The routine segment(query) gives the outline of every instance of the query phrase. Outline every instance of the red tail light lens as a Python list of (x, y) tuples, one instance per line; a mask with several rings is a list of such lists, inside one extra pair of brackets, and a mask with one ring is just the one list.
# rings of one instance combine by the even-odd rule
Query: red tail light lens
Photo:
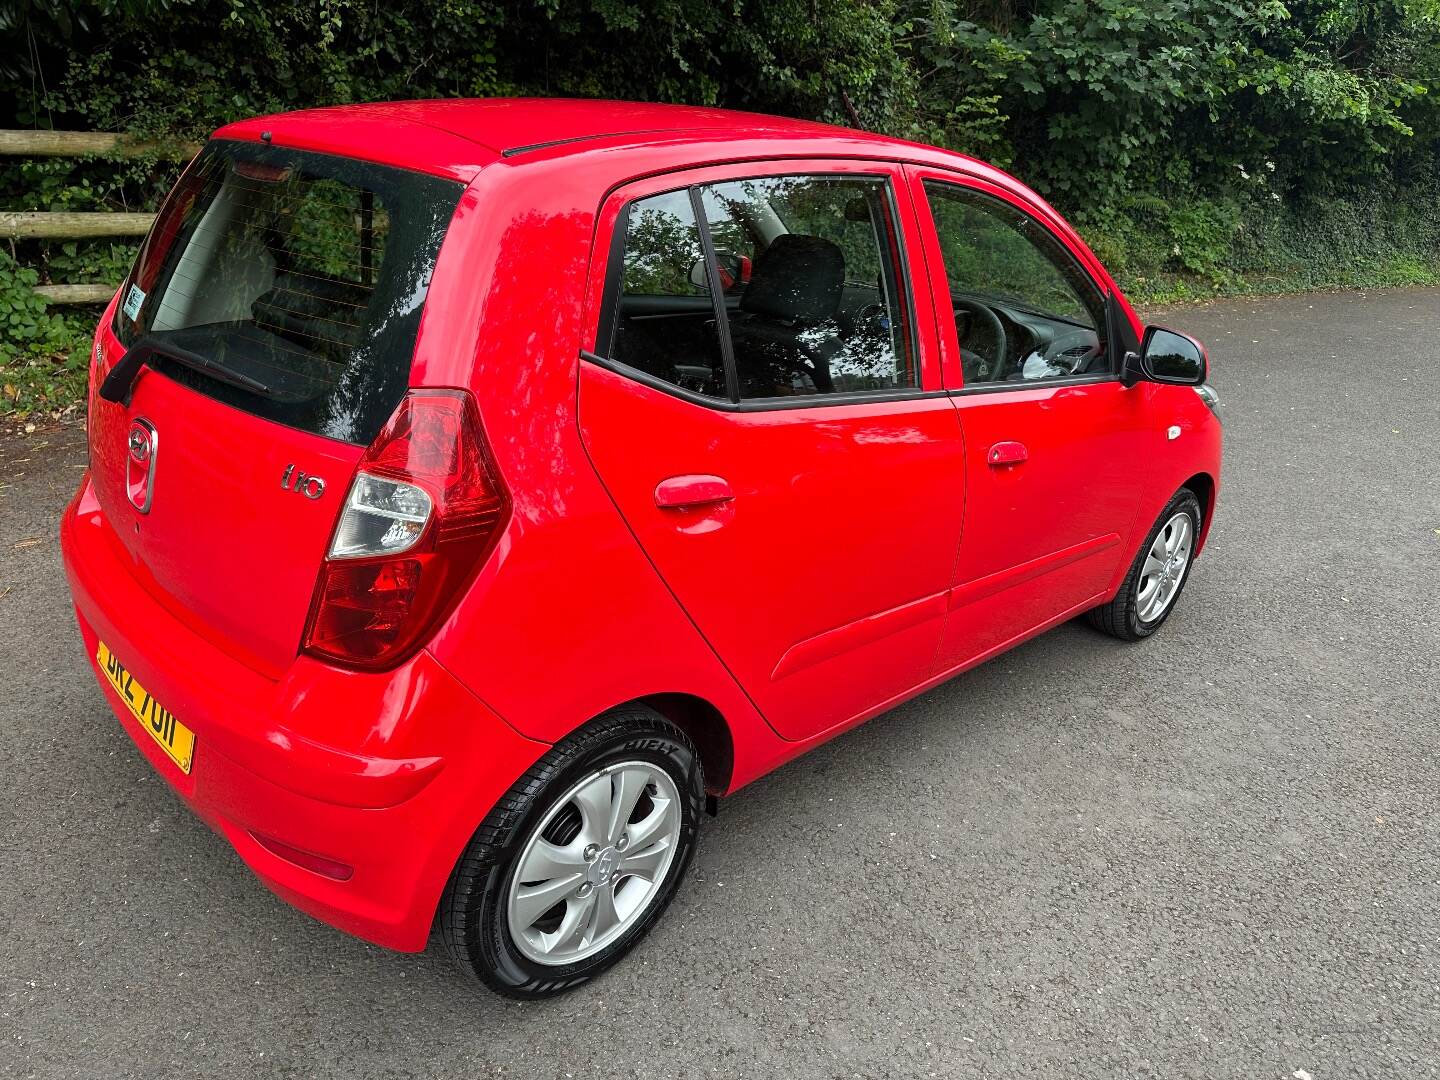
[(508, 498), (489, 458), (475, 403), (467, 392), (455, 390), (411, 390), (360, 462), (317, 584), (304, 641), (306, 651), (331, 661), (366, 669), (390, 667), (409, 656), (447, 614), (501, 530), (508, 511)]

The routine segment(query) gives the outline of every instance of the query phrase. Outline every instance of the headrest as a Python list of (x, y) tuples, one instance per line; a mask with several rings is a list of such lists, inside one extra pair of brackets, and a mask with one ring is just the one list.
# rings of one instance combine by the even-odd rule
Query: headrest
[(840, 248), (832, 241), (812, 235), (781, 234), (755, 260), (750, 280), (740, 302), (740, 309), (746, 312), (792, 321), (816, 322), (832, 317), (839, 307), (845, 274), (845, 262)]

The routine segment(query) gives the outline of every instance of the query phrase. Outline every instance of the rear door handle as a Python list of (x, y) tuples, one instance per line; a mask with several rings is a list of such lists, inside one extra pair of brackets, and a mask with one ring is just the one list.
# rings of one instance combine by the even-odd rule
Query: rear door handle
[(987, 454), (987, 462), (990, 466), (995, 467), (1020, 464), (1028, 460), (1028, 451), (1025, 445), (1017, 441), (1003, 441), (992, 444)]
[(662, 509), (686, 509), (724, 503), (734, 499), (734, 493), (729, 483), (723, 478), (714, 475), (699, 474), (675, 476), (661, 481), (654, 491), (655, 504)]

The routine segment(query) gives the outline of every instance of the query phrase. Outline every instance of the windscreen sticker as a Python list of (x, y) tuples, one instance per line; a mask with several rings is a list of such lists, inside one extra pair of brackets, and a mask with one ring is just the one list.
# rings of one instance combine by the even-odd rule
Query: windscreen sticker
[(146, 292), (133, 283), (129, 289), (123, 304), (122, 310), (125, 316), (133, 321), (137, 318), (146, 297)]

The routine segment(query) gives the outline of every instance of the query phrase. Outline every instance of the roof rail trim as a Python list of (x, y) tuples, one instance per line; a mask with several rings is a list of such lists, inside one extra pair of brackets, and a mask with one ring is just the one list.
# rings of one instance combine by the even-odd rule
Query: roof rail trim
[(500, 152), (502, 157), (508, 158), (532, 152), (568, 144), (637, 135), (652, 134), (668, 131), (685, 129), (655, 128), (596, 133), (529, 144), (504, 149)]

